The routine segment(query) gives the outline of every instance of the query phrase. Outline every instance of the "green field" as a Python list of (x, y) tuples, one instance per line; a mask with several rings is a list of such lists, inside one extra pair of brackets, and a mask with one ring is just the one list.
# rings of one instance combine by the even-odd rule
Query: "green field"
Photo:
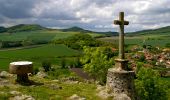
[(53, 39), (58, 39), (65, 38), (71, 36), (75, 34), (79, 34), (76, 32), (65, 32), (54, 30), (41, 30), (39, 31), (24, 32), (10, 33), (1, 33), (0, 36), (0, 42), (1, 40), (4, 41), (18, 41), (27, 40), (40, 41), (38, 40), (45, 41), (49, 41)]
[(50, 60), (52, 63), (52, 64), (56, 65), (54, 64), (59, 64), (62, 57), (64, 57), (68, 59), (71, 57), (74, 57), (79, 55), (81, 53), (79, 52), (68, 48), (64, 45), (42, 45), (44, 46), (39, 46), (37, 47), (24, 49), (16, 50), (6, 50), (0, 51), (0, 70), (7, 70), (8, 68), (9, 63), (13, 61), (26, 61), (24, 60), (32, 61), (34, 62), (34, 66), (38, 67), (41, 66), (42, 61), (46, 60)]
[[(40, 30), (38, 31), (23, 32), (11, 33), (1, 33), (0, 36), (0, 41), (18, 41), (29, 40), (37, 42), (40, 41), (44, 41), (48, 42), (55, 39), (61, 39), (66, 38), (73, 35), (78, 34), (82, 34), (79, 32), (64, 32), (56, 30)], [(102, 34), (92, 33), (86, 33), (88, 34), (92, 36), (92, 37), (101, 36), (102, 36)]]
[[(170, 35), (166, 34), (161, 35), (161, 34), (157, 35), (146, 35), (132, 36), (131, 37), (127, 36), (125, 38), (125, 44), (130, 44), (141, 45), (145, 45), (143, 44), (147, 45), (158, 46), (163, 47), (168, 43), (170, 43)], [(110, 37), (100, 38), (99, 40), (110, 42), (115, 43), (113, 44), (118, 44), (118, 36), (114, 36), (116, 37)]]

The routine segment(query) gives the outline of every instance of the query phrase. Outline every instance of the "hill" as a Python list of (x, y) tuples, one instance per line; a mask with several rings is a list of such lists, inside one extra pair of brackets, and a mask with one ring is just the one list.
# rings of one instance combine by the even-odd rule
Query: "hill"
[(145, 35), (150, 34), (148, 35), (154, 34), (159, 35), (160, 34), (165, 35), (166, 34), (170, 34), (170, 26), (165, 26), (167, 27), (162, 27), (157, 29), (153, 29), (145, 30), (134, 32), (130, 32), (125, 35)]
[(0, 33), (5, 32), (6, 32), (7, 29), (4, 27), (0, 27)]
[(61, 31), (66, 32), (71, 32), (69, 31), (74, 32), (79, 32), (88, 33), (93, 31), (85, 30), (82, 28), (75, 26), (70, 28), (65, 29), (61, 29)]
[[(65, 29), (61, 29), (61, 31), (66, 32), (78, 32), (83, 33), (96, 34), (100, 34), (101, 37), (101, 33), (103, 36), (117, 36), (118, 34), (118, 32), (110, 32), (112, 31), (104, 32), (98, 32), (89, 30), (85, 30), (85, 29), (75, 26), (70, 28)], [(97, 37), (98, 37), (98, 36), (97, 35)]]
[(18, 25), (7, 28), (7, 32), (12, 33), (20, 32), (27, 31), (34, 31), (48, 29), (39, 25), (33, 24), (20, 24)]

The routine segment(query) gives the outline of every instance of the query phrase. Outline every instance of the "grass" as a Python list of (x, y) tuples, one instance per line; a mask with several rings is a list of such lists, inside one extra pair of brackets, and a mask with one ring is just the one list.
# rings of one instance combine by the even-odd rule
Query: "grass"
[(58, 84), (55, 84), (63, 87), (62, 88), (61, 90), (54, 90), (47, 88), (49, 87), (42, 86), (32, 87), (34, 88), (24, 87), (19, 90), (27, 94), (31, 95), (36, 98), (34, 99), (43, 100), (57, 100), (55, 99), (60, 100), (64, 100), (73, 95), (74, 94), (76, 94), (82, 97), (88, 98), (86, 99), (89, 100), (96, 100), (100, 99), (96, 96), (95, 97), (96, 90), (95, 92), (96, 86), (92, 84), (67, 84), (62, 83)]
[[(96, 94), (96, 85), (94, 84), (81, 83), (79, 84), (75, 83), (69, 84), (71, 83), (65, 83), (58, 81), (60, 82), (54, 82), (48, 79), (41, 79), (34, 76), (29, 78), (35, 82), (40, 83), (43, 85), (27, 86), (22, 86), (18, 85), (12, 86), (14, 85), (8, 86), (0, 87), (1, 92), (5, 92), (4, 93), (2, 96), (0, 92), (0, 99), (3, 100), (9, 99), (12, 95), (10, 95), (10, 91), (18, 91), (22, 93), (23, 94), (30, 95), (36, 99), (37, 100), (65, 100), (67, 99), (74, 94), (78, 94), (76, 95), (86, 98), (88, 100), (102, 100)], [(50, 86), (58, 86), (63, 88), (61, 89), (57, 89)]]
[[(170, 43), (170, 36), (169, 34), (165, 34), (161, 35), (161, 34), (159, 35), (142, 35), (129, 37), (125, 36), (125, 44), (128, 44), (133, 45), (133, 44), (137, 45), (141, 45), (141, 46), (145, 44), (146, 45), (158, 46), (163, 47), (168, 43)], [(118, 44), (118, 36), (114, 36), (116, 37), (110, 37), (100, 38), (99, 40), (110, 42), (115, 43), (113, 44)]]
[(0, 40), (7, 41), (15, 41), (30, 40), (28, 39), (35, 41), (39, 40), (44, 41), (49, 41), (55, 38), (59, 39), (61, 38), (65, 38), (70, 36), (74, 34), (78, 34), (75, 32), (63, 32), (55, 30), (41, 30), (39, 31), (35, 31), (25, 32), (9, 33), (4, 33), (2, 34), (1, 32), (0, 36)]
[[(1, 33), (0, 36), (0, 41), (20, 41), (25, 40), (40, 41), (46, 41), (48, 42), (55, 39), (61, 39), (66, 38), (75, 34), (83, 34), (79, 32), (64, 32), (57, 30), (40, 30), (38, 31), (23, 32), (11, 33)], [(94, 34), (90, 33), (86, 33), (92, 36), (93, 37), (99, 36), (102, 34), (92, 33)]]
[(51, 60), (49, 61), (53, 63), (51, 64), (59, 64), (62, 57), (66, 57), (64, 58), (69, 59), (70, 57), (74, 57), (80, 55), (80, 52), (67, 48), (65, 45), (44, 45), (42, 46), (31, 48), (15, 50), (12, 50), (0, 51), (0, 69), (3, 70), (7, 70), (10, 62), (15, 61), (23, 61), (27, 60), (32, 61), (34, 62), (34, 66), (41, 66), (41, 62), (45, 60)]

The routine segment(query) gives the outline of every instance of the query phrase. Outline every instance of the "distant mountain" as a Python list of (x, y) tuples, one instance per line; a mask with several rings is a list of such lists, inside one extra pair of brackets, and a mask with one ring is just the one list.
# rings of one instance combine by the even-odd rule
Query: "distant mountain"
[(0, 27), (0, 33), (6, 32), (8, 30), (4, 27)]
[(134, 32), (130, 32), (125, 35), (140, 35), (153, 34), (170, 34), (170, 26), (165, 26), (167, 27), (164, 27), (156, 29), (145, 30)]
[(114, 36), (119, 34), (116, 32), (110, 32), (112, 31), (104, 32), (98, 32), (87, 30), (84, 29), (76, 26), (73, 27), (65, 29), (61, 29), (61, 31), (66, 32), (74, 32), (87, 33), (92, 33), (103, 34), (107, 36)]
[(33, 24), (20, 24), (18, 25), (7, 28), (7, 32), (12, 33), (17, 32), (30, 31), (35, 31), (39, 30), (48, 29), (39, 25)]
[(85, 30), (82, 28), (74, 26), (74, 27), (69, 28), (65, 29), (61, 29), (61, 31), (66, 32), (71, 32), (69, 31), (74, 32), (79, 32), (88, 33), (93, 31)]

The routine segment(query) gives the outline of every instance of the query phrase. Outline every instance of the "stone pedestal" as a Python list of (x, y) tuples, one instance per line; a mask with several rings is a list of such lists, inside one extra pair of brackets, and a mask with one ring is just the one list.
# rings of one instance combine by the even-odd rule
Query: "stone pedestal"
[[(135, 93), (134, 80), (135, 72), (133, 71), (128, 71), (123, 69), (127, 69), (127, 62), (129, 61), (125, 60), (116, 60), (115, 68), (112, 68), (108, 69), (107, 80), (106, 86), (107, 92), (112, 93), (114, 96), (114, 98), (120, 98), (117, 96), (121, 96), (122, 94), (128, 96), (126, 97), (131, 99), (125, 99), (127, 98), (121, 99), (114, 99), (117, 100), (135, 100)], [(122, 66), (120, 67), (117, 66)]]
[(17, 79), (15, 80), (19, 83), (29, 83), (29, 81), (27, 73), (32, 73), (33, 71), (33, 66), (32, 62), (24, 61), (20, 61), (18, 62), (14, 62), (10, 63), (9, 68), (9, 72), (12, 74), (17, 74)]

